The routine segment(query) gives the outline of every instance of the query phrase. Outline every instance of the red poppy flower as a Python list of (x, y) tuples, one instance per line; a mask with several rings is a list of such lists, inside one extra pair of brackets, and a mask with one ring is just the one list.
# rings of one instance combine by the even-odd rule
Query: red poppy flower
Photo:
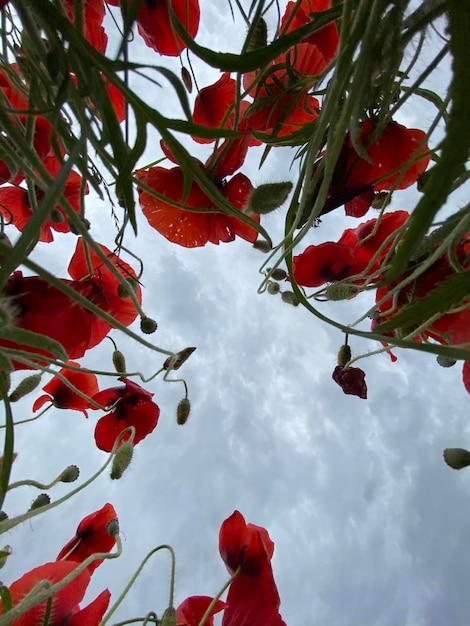
[[(83, 4), (84, 18), (84, 37), (92, 46), (102, 53), (106, 50), (108, 38), (102, 25), (105, 13), (105, 3), (101, 0), (84, 0)], [(74, 0), (61, 0), (63, 6), (67, 14), (69, 20), (73, 23), (75, 22), (75, 13)]]
[[(15, 186), (0, 187), (0, 211), (4, 216), (6, 220), (11, 222), (19, 231), (23, 231), (33, 214), (29, 199), (28, 190)], [(71, 231), (66, 217), (66, 213), (61, 205), (56, 205), (54, 211), (47, 220), (41, 225), (39, 241), (51, 243), (54, 239), (52, 230), (63, 233)], [(80, 213), (80, 199), (82, 178), (77, 172), (71, 171), (63, 188), (63, 194), (72, 208), (76, 213)], [(54, 157), (48, 157), (44, 159), (44, 166), (54, 178), (58, 175), (62, 165)], [(44, 191), (37, 186), (35, 193), (39, 205), (44, 195)], [(88, 186), (84, 192), (88, 194)]]
[[(176, 626), (198, 626), (207, 609), (213, 600), (213, 598), (206, 596), (190, 596), (180, 604), (176, 610)], [(214, 622), (214, 615), (224, 609), (226, 604), (219, 600), (215, 604), (210, 615), (204, 623), (205, 626), (213, 626)]]
[[(215, 83), (200, 90), (195, 100), (193, 114), (193, 121), (198, 124), (213, 128), (233, 128), (234, 110), (228, 116), (227, 114), (235, 102), (237, 89), (235, 80), (230, 77), (230, 73), (226, 72)], [(204, 139), (193, 136), (194, 140), (199, 143), (210, 143), (215, 139)]]
[(274, 551), (274, 545), (266, 529), (253, 524), (247, 524), (240, 512), (236, 511), (222, 523), (219, 536), (219, 552), (231, 574), (241, 565), (241, 571), (231, 584), (226, 601), (227, 605), (223, 617), (222, 626), (286, 626), (279, 613), (280, 599), (273, 576), (270, 562)]
[[(139, 5), (136, 20), (139, 32), (147, 45), (163, 55), (172, 56), (178, 56), (187, 46), (177, 34), (172, 22), (168, 8), (167, 0), (143, 0)], [(175, 16), (193, 39), (196, 35), (198, 30), (200, 15), (199, 0), (169, 0)], [(113, 0), (110, 4), (117, 5), (117, 0)], [(120, 5), (124, 1), (129, 4), (129, 0), (120, 0)]]
[[(90, 402), (80, 396), (69, 387), (58, 377), (53, 377), (43, 388), (47, 395), (42, 395), (34, 402), (32, 410), (34, 412), (41, 408), (46, 403), (50, 402), (57, 408), (81, 411), (88, 418), (86, 408), (96, 408)], [(64, 368), (58, 372), (76, 387), (90, 398), (99, 392), (98, 385), (96, 376), (91, 373), (80, 372)], [(68, 365), (80, 367), (78, 363), (69, 360)]]
[(351, 367), (343, 368), (339, 365), (335, 367), (332, 376), (333, 380), (340, 386), (345, 394), (355, 395), (363, 399), (367, 399), (367, 387), (365, 381), (365, 373), (361, 368)]
[(293, 274), (298, 284), (307, 287), (317, 287), (329, 282), (336, 282), (360, 273), (368, 266), (368, 261), (357, 254), (355, 248), (338, 242), (325, 242), (321, 244), (308, 246), (300, 255), (293, 257)]
[[(76, 304), (66, 295), (38, 276), (24, 277), (20, 271), (16, 271), (10, 276), (3, 293), (5, 297), (9, 298), (15, 313), (14, 325), (18, 328), (31, 331), (58, 341), (63, 347), (70, 359), (81, 358), (89, 346), (95, 316)], [(38, 353), (52, 357), (54, 356), (41, 348), (34, 348), (1, 339), (0, 346)], [(14, 369), (23, 369), (28, 367), (18, 362), (13, 362)], [(61, 281), (73, 288), (76, 284), (72, 281), (63, 280)]]
[[(50, 610), (49, 626), (98, 626), (105, 612), (110, 600), (110, 592), (106, 589), (87, 607), (80, 609), (79, 603), (83, 598), (90, 580), (90, 574), (88, 570), (84, 570), (60, 590), (53, 595), (50, 607), (47, 606), (47, 600), (43, 601), (22, 614), (11, 622), (10, 626), (43, 626), (47, 608)], [(59, 583), (71, 573), (78, 565), (74, 562), (50, 562), (33, 569), (11, 584), (8, 588), (11, 596), (13, 608), (42, 581), (48, 581), (50, 586)], [(2, 604), (0, 600), (0, 613), (4, 614)]]
[(264, 89), (246, 114), (247, 120), (253, 130), (276, 137), (285, 137), (300, 130), (307, 124), (311, 123), (317, 118), (320, 106), (317, 99), (304, 93), (283, 93), (275, 92), (271, 95), (265, 95)]
[[(187, 197), (183, 199), (184, 177), (183, 170), (179, 166), (169, 170), (161, 167), (153, 167), (147, 170), (139, 170), (136, 178), (166, 198), (168, 201), (155, 197), (143, 189), (139, 189), (139, 200), (142, 210), (150, 225), (170, 241), (189, 248), (204, 246), (207, 242), (216, 243), (233, 241), (237, 235), (252, 243), (257, 239), (257, 230), (238, 219), (220, 212), (196, 183), (192, 183)], [(222, 193), (233, 206), (241, 211), (246, 207), (253, 188), (249, 180), (245, 175), (239, 173), (227, 182), (221, 181), (218, 185)], [(198, 211), (186, 210), (175, 205), (192, 208)], [(250, 215), (254, 219), (259, 222), (259, 217)]]
[[(119, 280), (109, 268), (105, 266), (101, 258), (88, 245), (85, 253), (85, 244), (83, 239), (79, 236), (75, 251), (69, 264), (68, 271), (71, 277), (76, 281), (74, 288), (80, 293), (107, 313), (114, 317), (117, 321), (126, 326), (130, 325), (138, 315), (138, 311), (132, 301), (122, 290), (122, 286)], [(130, 289), (135, 286), (137, 298), (140, 304), (142, 296), (136, 273), (131, 266), (122, 260), (103, 245), (97, 244), (101, 251), (111, 262), (123, 277), (131, 282)], [(100, 343), (110, 330), (112, 326), (100, 318), (94, 316), (91, 336), (89, 344), (90, 348)]]
[[(154, 430), (158, 422), (160, 410), (157, 404), (152, 401), (153, 393), (148, 392), (136, 383), (126, 378), (119, 378), (126, 385), (112, 388), (101, 391), (93, 397), (94, 401), (104, 406), (112, 406), (117, 403), (113, 411), (101, 418), (98, 422), (95, 429), (95, 440), (98, 447), (107, 452), (111, 451), (119, 434), (128, 426), (134, 426), (136, 430), (134, 440), (134, 445), (138, 443)], [(130, 438), (128, 433), (119, 441), (122, 443)]]
[[(110, 523), (118, 520), (114, 507), (107, 502), (102, 508), (87, 516), (79, 523), (75, 536), (62, 548), (57, 557), (57, 561), (63, 560), (77, 562), (82, 562), (92, 555), (101, 552), (101, 553), (110, 552), (116, 542), (115, 537), (109, 534), (108, 529)], [(89, 564), (88, 570), (91, 575), (104, 559), (96, 559)]]

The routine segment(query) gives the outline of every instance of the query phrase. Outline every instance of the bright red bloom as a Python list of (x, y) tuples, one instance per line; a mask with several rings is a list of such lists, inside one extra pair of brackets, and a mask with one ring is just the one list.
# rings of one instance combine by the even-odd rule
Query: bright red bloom
[[(79, 603), (83, 598), (90, 580), (90, 574), (88, 570), (84, 570), (69, 583), (53, 595), (50, 610), (49, 626), (98, 626), (105, 612), (110, 600), (110, 592), (106, 589), (87, 607), (80, 609)], [(47, 580), (50, 586), (58, 583), (68, 576), (78, 565), (74, 562), (50, 562), (42, 565), (28, 572), (9, 586), (13, 609), (39, 582)], [(27, 611), (12, 621), (10, 626), (43, 626), (48, 602), (45, 600)], [(0, 613), (3, 614), (3, 607), (0, 601)]]
[(247, 112), (247, 120), (253, 130), (276, 137), (285, 137), (300, 130), (307, 124), (312, 122), (317, 118), (320, 106), (317, 99), (304, 93), (280, 93), (276, 92), (271, 95), (266, 95), (263, 91)]
[[(95, 440), (98, 447), (107, 452), (111, 451), (118, 436), (126, 427), (134, 426), (136, 430), (133, 444), (137, 444), (153, 431), (157, 425), (160, 412), (158, 405), (152, 401), (153, 393), (148, 392), (135, 382), (122, 377), (118, 379), (125, 383), (125, 386), (115, 387), (101, 391), (93, 397), (94, 401), (106, 407), (118, 403), (113, 410), (98, 421), (95, 430)], [(122, 443), (129, 439), (130, 435), (126, 434), (119, 442)]]
[(293, 257), (293, 274), (298, 284), (307, 287), (317, 287), (329, 282), (335, 282), (355, 275), (362, 272), (367, 266), (368, 262), (356, 254), (354, 248), (339, 242), (325, 242), (321, 244), (308, 246), (300, 255)]
[[(178, 56), (187, 46), (176, 32), (168, 9), (167, 0), (141, 0), (136, 19), (139, 33), (147, 45), (163, 55), (172, 56)], [(196, 35), (199, 25), (200, 15), (199, 0), (171, 0), (170, 3), (175, 16), (193, 39)], [(124, 1), (132, 4), (132, 0), (120, 0), (121, 5)], [(110, 4), (117, 5), (119, 1), (113, 0)]]
[[(82, 562), (90, 556), (99, 552), (103, 553), (110, 552), (116, 542), (115, 537), (109, 534), (108, 527), (111, 522), (117, 522), (117, 514), (112, 504), (106, 503), (102, 508), (87, 516), (79, 523), (75, 536), (62, 548), (57, 557), (57, 561), (66, 560), (64, 561)], [(104, 559), (97, 559), (88, 564), (88, 570), (91, 575)]]
[[(86, 408), (95, 408), (90, 402), (80, 396), (69, 387), (58, 377), (53, 377), (43, 388), (47, 395), (42, 395), (34, 402), (32, 410), (34, 412), (41, 408), (46, 403), (50, 402), (57, 408), (81, 411), (88, 418)], [(91, 373), (80, 372), (64, 368), (59, 371), (59, 373), (87, 396), (91, 397), (98, 393), (99, 390), (96, 376)], [(78, 363), (69, 360), (68, 365), (80, 367)]]
[[(233, 128), (234, 114), (234, 110), (228, 114), (230, 108), (234, 105), (236, 97), (236, 81), (230, 77), (230, 73), (226, 72), (215, 83), (200, 90), (195, 100), (193, 114), (193, 121), (198, 124), (214, 128)], [(193, 136), (194, 140), (199, 143), (211, 143), (215, 139), (204, 139)]]
[[(33, 214), (29, 199), (28, 190), (15, 186), (0, 187), (0, 211), (8, 222), (10, 221), (19, 231), (23, 231)], [(51, 243), (54, 239), (52, 230), (63, 233), (71, 231), (66, 218), (66, 213), (61, 205), (56, 205), (54, 211), (47, 220), (41, 226), (39, 241)], [(75, 213), (80, 213), (80, 199), (82, 178), (77, 172), (71, 171), (63, 188), (63, 194)], [(44, 165), (51, 175), (56, 178), (61, 168), (60, 163), (53, 157), (46, 157), (44, 161)], [(35, 193), (39, 205), (44, 195), (44, 191), (37, 186)], [(84, 192), (88, 194), (88, 186)]]
[[(213, 598), (206, 596), (191, 596), (182, 602), (176, 609), (176, 626), (198, 626), (207, 609), (212, 602)], [(218, 600), (213, 608), (209, 617), (204, 623), (205, 626), (213, 626), (214, 620), (214, 615), (224, 609), (226, 605), (223, 601)]]
[(241, 571), (231, 584), (227, 598), (227, 605), (223, 617), (222, 626), (286, 626), (279, 613), (280, 601), (271, 566), (271, 560), (274, 550), (274, 545), (266, 529), (253, 524), (246, 524), (244, 518), (240, 512), (236, 511), (222, 523), (219, 536), (219, 552), (231, 574), (241, 565)]
[(365, 374), (362, 369), (354, 367), (349, 367), (343, 368), (339, 365), (335, 367), (332, 376), (333, 380), (340, 386), (345, 394), (355, 395), (363, 399), (367, 399), (367, 387), (365, 381)]
[[(138, 315), (138, 311), (130, 298), (122, 293), (122, 287), (120, 281), (109, 268), (105, 266), (101, 258), (87, 245), (87, 252), (90, 265), (88, 265), (84, 240), (79, 236), (75, 251), (69, 264), (68, 271), (71, 277), (76, 281), (73, 288), (104, 311), (114, 317), (117, 321), (126, 326), (130, 325)], [(136, 288), (136, 296), (140, 304), (142, 298), (141, 289), (138, 283), (137, 276), (132, 267), (103, 245), (97, 244), (101, 251), (111, 262), (125, 279), (129, 279)], [(90, 348), (100, 343), (110, 330), (112, 326), (100, 318), (95, 316), (89, 344)], [(130, 284), (129, 289), (133, 288)]]
[[(105, 5), (103, 0), (84, 0), (83, 6), (84, 14), (84, 36), (90, 44), (100, 52), (104, 53), (106, 49), (108, 38), (102, 25), (105, 13)], [(70, 22), (75, 23), (74, 0), (61, 0)]]
[[(144, 214), (152, 227), (170, 241), (189, 248), (204, 246), (207, 242), (216, 243), (233, 241), (237, 235), (252, 243), (257, 239), (257, 230), (238, 219), (220, 212), (196, 183), (192, 183), (187, 197), (183, 199), (184, 174), (180, 166), (169, 170), (159, 167), (153, 167), (147, 170), (139, 170), (136, 175), (139, 180), (163, 196), (167, 201), (153, 196), (143, 189), (139, 189), (139, 200)], [(241, 211), (246, 207), (253, 188), (249, 180), (245, 175), (239, 173), (227, 182), (221, 181), (218, 186), (223, 194), (232, 205)], [(175, 205), (186, 206), (200, 211), (186, 210)], [(259, 221), (259, 217), (249, 216)]]

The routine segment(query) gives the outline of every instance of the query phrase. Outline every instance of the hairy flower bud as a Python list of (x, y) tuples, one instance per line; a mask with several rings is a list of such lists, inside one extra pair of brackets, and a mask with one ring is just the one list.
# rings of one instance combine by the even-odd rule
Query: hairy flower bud
[(59, 224), (63, 222), (64, 222), (64, 215), (58, 209), (54, 208), (51, 212), (49, 217), (50, 221), (54, 223), (55, 224)]
[(10, 545), (5, 545), (4, 547), (0, 549), (0, 569), (3, 568), (7, 560), (9, 555), (12, 553), (12, 549)]
[(268, 214), (283, 205), (292, 189), (293, 184), (289, 181), (285, 182), (275, 183), (270, 183), (262, 185), (253, 190), (249, 200), (247, 212), (249, 213), (262, 214)]
[(351, 360), (351, 349), (349, 345), (345, 344), (340, 347), (340, 348), (337, 355), (337, 364), (344, 368), (347, 363)]
[(443, 453), (444, 459), (447, 465), (456, 470), (459, 470), (470, 465), (470, 452), (465, 449), (459, 448), (446, 448)]
[(252, 35), (246, 49), (247, 53), (248, 52), (267, 46), (267, 38), (268, 34), (266, 21), (261, 17), (259, 17), (253, 30)]
[(49, 504), (51, 500), (49, 495), (45, 493), (43, 493), (38, 495), (32, 503), (29, 509), (29, 511), (35, 510), (43, 507)]
[(114, 350), (112, 357), (112, 361), (116, 371), (118, 373), (121, 375), (124, 375), (126, 371), (126, 363), (125, 358), (122, 352), (118, 350)]
[(10, 402), (15, 402), (19, 400), (36, 389), (39, 384), (41, 380), (41, 374), (35, 374), (25, 378), (20, 382), (16, 388), (9, 396)]
[(359, 290), (357, 286), (349, 284), (339, 283), (333, 283), (326, 288), (325, 293), (326, 298), (331, 301), (339, 301), (350, 298), (356, 295)]
[(271, 245), (268, 241), (262, 239), (255, 241), (253, 244), (253, 248), (260, 251), (264, 253), (268, 253), (272, 250), (272, 246)]
[(112, 480), (116, 480), (120, 479), (132, 461), (133, 455), (134, 446), (130, 441), (126, 441), (118, 448), (115, 454), (113, 459), (111, 471), (110, 476)]
[(287, 276), (287, 272), (283, 269), (281, 268), (277, 268), (271, 271), (270, 268), (266, 271), (271, 272), (270, 277), (274, 280), (279, 281), (283, 281), (285, 280)]
[(451, 367), (455, 365), (457, 361), (455, 359), (442, 355), (438, 355), (436, 359), (437, 363), (442, 367), (447, 368)]
[(141, 324), (140, 322), (141, 331), (145, 334), (151, 334), (155, 332), (157, 330), (158, 326), (157, 322), (150, 318), (146, 316), (141, 318)]
[(280, 287), (278, 283), (276, 282), (271, 282), (271, 281), (268, 283), (267, 290), (269, 294), (274, 295), (278, 294), (280, 290)]
[(160, 626), (176, 626), (176, 612), (174, 608), (170, 607), (165, 610), (165, 611), (160, 622)]
[(69, 483), (73, 482), (78, 479), (80, 472), (79, 468), (75, 465), (70, 465), (62, 472), (59, 478), (60, 482)]
[(184, 425), (189, 417), (191, 406), (189, 398), (183, 398), (179, 403), (177, 407), (176, 418), (177, 416), (177, 425)]
[(281, 298), (284, 302), (289, 304), (293, 306), (298, 306), (300, 302), (299, 301), (296, 295), (291, 291), (285, 291), (281, 293)]

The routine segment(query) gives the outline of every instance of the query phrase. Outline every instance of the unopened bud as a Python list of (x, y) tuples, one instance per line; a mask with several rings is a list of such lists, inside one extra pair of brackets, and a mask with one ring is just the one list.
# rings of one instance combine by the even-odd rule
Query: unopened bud
[(371, 203), (371, 208), (381, 210), (390, 204), (392, 197), (391, 193), (384, 191), (375, 193)]
[[(196, 347), (188, 347), (176, 353), (176, 357), (168, 357), (165, 361), (163, 365), (163, 369), (167, 370), (171, 367), (172, 370), (178, 370), (185, 362), (191, 355), (196, 349)], [(171, 364), (173, 360), (173, 366)]]
[(116, 480), (120, 479), (132, 461), (133, 455), (134, 446), (130, 441), (126, 441), (118, 448), (115, 454), (112, 462), (112, 466), (110, 476), (112, 480)]
[(12, 549), (10, 545), (6, 545), (1, 549), (0, 550), (0, 569), (3, 568), (7, 560), (9, 555), (12, 553)]
[(456, 470), (459, 470), (470, 465), (470, 452), (465, 449), (459, 448), (446, 448), (443, 453), (444, 459), (447, 465)]
[(281, 293), (281, 298), (284, 302), (289, 304), (293, 306), (298, 306), (300, 302), (299, 301), (296, 295), (291, 291), (285, 291)]
[(438, 355), (436, 359), (437, 363), (442, 367), (447, 368), (451, 367), (455, 365), (457, 361), (455, 359), (442, 355)]
[(284, 269), (280, 268), (277, 268), (273, 270), (268, 269), (268, 274), (270, 271), (270, 277), (274, 280), (278, 281), (282, 281), (286, 279), (287, 275), (287, 273)]
[(160, 626), (176, 626), (177, 622), (176, 621), (176, 612), (174, 608), (170, 607), (166, 609), (165, 613), (164, 613), (160, 622)]
[(269, 253), (272, 249), (272, 248), (271, 244), (267, 241), (263, 239), (259, 239), (253, 243), (253, 248), (260, 251), (264, 253)]
[(325, 291), (325, 295), (329, 301), (338, 301), (346, 299), (353, 297), (357, 294), (359, 290), (357, 286), (349, 284), (341, 283), (333, 283), (327, 287)]
[(9, 402), (15, 402), (19, 400), (36, 389), (39, 384), (41, 380), (41, 374), (36, 374), (27, 377), (21, 381), (14, 391), (9, 395)]
[(29, 511), (35, 510), (43, 507), (49, 504), (51, 500), (49, 495), (45, 493), (43, 493), (38, 495), (32, 503), (29, 509)]
[(340, 347), (340, 348), (338, 352), (337, 359), (338, 366), (339, 364), (343, 369), (346, 365), (351, 359), (351, 349), (349, 345), (345, 344)]
[(177, 425), (184, 425), (189, 417), (191, 406), (189, 398), (183, 398), (179, 403), (177, 407), (177, 413), (176, 411), (177, 421)]
[(80, 472), (79, 468), (75, 465), (69, 465), (61, 474), (59, 480), (64, 483), (69, 483), (73, 482), (78, 479)]
[(184, 85), (188, 93), (192, 94), (192, 80), (190, 72), (188, 71), (186, 67), (182, 66), (181, 69), (181, 78)]
[(275, 295), (279, 293), (280, 289), (280, 287), (278, 283), (276, 282), (269, 282), (267, 288), (268, 293), (272, 295)]
[(112, 357), (112, 361), (115, 368), (116, 372), (122, 375), (125, 374), (126, 370), (126, 365), (125, 358), (122, 352), (118, 350), (114, 350)]
[(254, 28), (252, 35), (246, 49), (247, 53), (248, 52), (267, 46), (267, 24), (263, 17), (259, 17)]
[(59, 224), (65, 221), (64, 215), (61, 212), (61, 211), (56, 208), (54, 208), (51, 212), (49, 218), (51, 222), (55, 224)]
[(249, 200), (247, 212), (249, 213), (262, 214), (268, 214), (283, 205), (292, 189), (293, 184), (289, 181), (285, 182), (275, 183), (270, 183), (262, 185), (253, 190)]
[(155, 332), (157, 330), (158, 326), (157, 322), (152, 319), (148, 317), (143, 317), (142, 316), (140, 325), (141, 327), (141, 331), (145, 334), (151, 334)]

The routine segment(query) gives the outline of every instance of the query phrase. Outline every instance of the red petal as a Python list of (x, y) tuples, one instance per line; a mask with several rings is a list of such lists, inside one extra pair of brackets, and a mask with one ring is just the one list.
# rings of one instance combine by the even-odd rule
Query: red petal
[(74, 614), (67, 622), (67, 626), (98, 626), (109, 604), (111, 595), (108, 589), (106, 589), (86, 607)]
[[(234, 105), (236, 96), (236, 81), (230, 77), (230, 73), (227, 72), (222, 74), (221, 78), (215, 83), (200, 90), (195, 100), (193, 114), (193, 121), (198, 124), (213, 128), (233, 128), (234, 111), (227, 116), (229, 109)], [(204, 139), (193, 136), (194, 141), (201, 143), (210, 143), (215, 139)]]
[(242, 564), (242, 572), (254, 576), (260, 575), (266, 570), (274, 551), (274, 544), (270, 538), (267, 530), (262, 527), (252, 524), (246, 524), (244, 517), (239, 511), (234, 511), (234, 513), (222, 523), (219, 534), (219, 552), (229, 571), (233, 573)]
[[(198, 626), (207, 609), (213, 600), (213, 598), (206, 596), (190, 596), (180, 604), (176, 610), (176, 626)], [(208, 619), (205, 622), (205, 626), (213, 626), (214, 619), (213, 616), (225, 608), (226, 604), (219, 599), (215, 604)]]
[(363, 399), (367, 399), (367, 387), (365, 381), (365, 372), (359, 368), (352, 367), (344, 368), (338, 365), (335, 368), (332, 375), (333, 380), (340, 386), (345, 394), (355, 395)]

